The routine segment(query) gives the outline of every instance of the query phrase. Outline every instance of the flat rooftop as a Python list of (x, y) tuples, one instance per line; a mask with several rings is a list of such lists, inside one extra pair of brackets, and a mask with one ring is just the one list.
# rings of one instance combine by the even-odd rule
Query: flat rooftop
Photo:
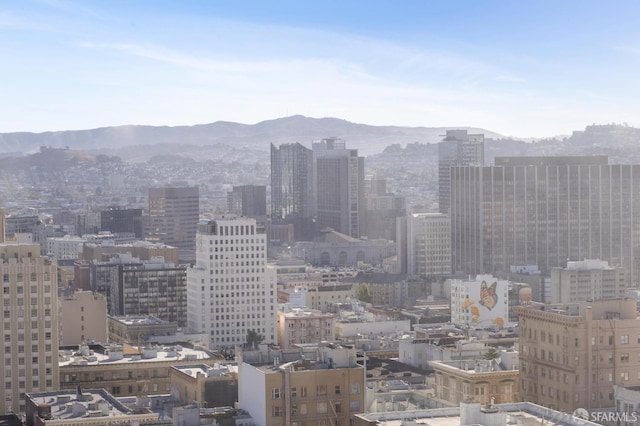
[(225, 363), (223, 364), (216, 364), (212, 367), (205, 364), (192, 364), (175, 366), (171, 367), (196, 379), (199, 373), (204, 377), (220, 377), (227, 376), (234, 373), (238, 374), (238, 367), (236, 363)]
[(49, 420), (59, 420), (104, 417), (108, 417), (110, 421), (115, 420), (114, 417), (123, 416), (128, 416), (134, 414), (147, 414), (151, 417), (158, 416), (148, 411), (142, 412), (134, 412), (125, 406), (104, 389), (82, 389), (79, 394), (76, 390), (66, 390), (46, 392), (32, 393), (27, 394), (27, 398), (33, 402), (36, 406), (50, 407), (50, 415), (45, 414), (44, 419)]
[(87, 347), (82, 347), (76, 350), (62, 349), (59, 352), (59, 366), (62, 367), (76, 365), (97, 365), (120, 364), (172, 361), (183, 361), (188, 360), (192, 361), (212, 359), (212, 357), (209, 353), (203, 350), (189, 348), (175, 345), (169, 346), (147, 347), (137, 347), (126, 345), (123, 346), (115, 345), (113, 346), (101, 347), (101, 349), (90, 349)]
[(109, 318), (117, 321), (126, 325), (168, 325), (173, 324), (169, 322), (153, 316), (141, 315), (143, 316), (109, 316)]

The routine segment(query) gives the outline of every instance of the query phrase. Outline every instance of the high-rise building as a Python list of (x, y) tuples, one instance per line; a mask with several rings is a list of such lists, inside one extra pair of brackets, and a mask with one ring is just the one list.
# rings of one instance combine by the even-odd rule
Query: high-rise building
[(581, 157), (496, 157), (494, 166), (481, 167), (469, 166), (452, 167), (451, 180), (451, 221), (454, 270), (470, 274), (509, 272), (511, 265), (537, 265), (543, 274), (549, 274), (552, 267), (565, 267), (567, 260), (601, 259), (616, 267), (624, 267), (634, 283), (638, 282), (640, 257), (640, 165), (609, 165), (606, 156), (585, 156)]
[(365, 204), (364, 177), (364, 157), (359, 157), (357, 149), (347, 149), (345, 141), (337, 138), (327, 138), (313, 144), (313, 151), (315, 167), (315, 187), (318, 229), (329, 227), (341, 233), (357, 238), (361, 236), (364, 228)]
[(447, 130), (445, 138), (438, 146), (438, 174), (439, 196), (439, 211), (445, 214), (449, 212), (450, 204), (450, 191), (451, 167), (458, 166), (482, 166), (484, 163), (484, 134), (468, 134), (467, 130)]
[(100, 230), (115, 233), (124, 233), (122, 232), (132, 233), (139, 239), (144, 238), (142, 222), (142, 209), (127, 209), (115, 207), (111, 207), (108, 209), (100, 212)]
[(315, 235), (315, 202), (313, 186), (313, 152), (299, 143), (293, 144), (282, 144), (277, 148), (271, 143), (271, 220), (274, 225), (285, 225), (292, 224), (294, 228), (294, 239), (298, 241), (310, 241)]
[(426, 277), (433, 277), (451, 274), (451, 242), (450, 221), (447, 215), (440, 213), (414, 213), (403, 219), (406, 223), (406, 227), (397, 227), (401, 230), (396, 244), (397, 248), (398, 264), (402, 273), (406, 273), (411, 276)]
[(576, 304), (518, 306), (513, 309), (519, 316), (520, 338), (520, 395), (523, 400), (561, 411), (571, 413), (579, 407), (590, 411), (615, 406), (613, 386), (618, 385), (628, 387), (640, 385), (640, 320), (637, 316), (636, 300), (632, 299), (611, 299), (589, 302), (580, 302)]
[(3, 314), (0, 318), (1, 328), (4, 334), (4, 353), (0, 369), (4, 382), (0, 387), (0, 414), (25, 412), (25, 393), (56, 390), (59, 384), (58, 361), (58, 294), (56, 265), (39, 255), (40, 247), (36, 244), (0, 244), (0, 273), (2, 277)]
[(232, 192), (228, 192), (228, 212), (234, 214), (254, 218), (259, 225), (266, 225), (266, 186), (262, 185), (243, 185), (241, 186), (234, 186)]
[(147, 233), (147, 239), (154, 242), (161, 242), (176, 247), (180, 250), (180, 259), (191, 260), (195, 259), (195, 239), (196, 229), (199, 218), (199, 187), (164, 187), (162, 188), (149, 188), (149, 211)]
[(256, 225), (255, 219), (240, 217), (233, 215), (224, 215), (212, 220), (203, 221), (198, 225), (197, 238), (196, 264), (187, 269), (187, 283), (188, 327), (191, 332), (209, 334), (211, 348), (231, 347), (245, 343), (250, 330), (264, 337), (264, 343), (277, 343), (276, 310), (277, 298), (275, 269), (266, 265), (266, 236), (263, 228)]
[(362, 234), (370, 239), (376, 239), (381, 238), (393, 241), (397, 241), (396, 228), (396, 219), (406, 215), (406, 203), (404, 197), (395, 195), (387, 191), (386, 179), (374, 176), (367, 176), (364, 181), (365, 185), (365, 201), (366, 205), (365, 220), (365, 224)]
[(566, 268), (552, 268), (551, 273), (552, 299), (550, 303), (567, 303), (591, 300), (620, 298), (624, 297), (626, 289), (631, 286), (627, 284), (625, 268), (609, 266), (608, 262), (595, 259), (589, 259), (581, 261), (568, 261)]

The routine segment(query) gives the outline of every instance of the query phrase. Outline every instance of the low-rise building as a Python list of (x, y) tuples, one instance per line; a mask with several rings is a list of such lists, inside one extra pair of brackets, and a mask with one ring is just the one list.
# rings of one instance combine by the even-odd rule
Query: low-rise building
[(433, 361), (429, 364), (435, 369), (435, 397), (441, 401), (457, 406), (461, 402), (470, 400), (484, 404), (491, 403), (508, 403), (520, 401), (519, 384), (519, 375), (517, 359), (510, 356), (511, 352), (502, 351), (500, 359), (486, 359), (443, 361)]
[(158, 413), (151, 412), (147, 409), (133, 410), (128, 408), (117, 400), (114, 396), (104, 389), (100, 388), (83, 389), (79, 389), (28, 393), (26, 397), (26, 426), (81, 426), (90, 425), (95, 426), (124, 424), (131, 425), (135, 424), (144, 425), (171, 425), (171, 420), (161, 421)]
[(177, 397), (180, 402), (185, 404), (197, 402), (199, 407), (207, 408), (220, 407), (233, 407), (238, 400), (238, 369), (236, 364), (226, 363), (228, 364), (217, 364), (213, 366), (205, 364), (188, 364), (171, 367), (169, 372), (172, 391), (173, 395)]
[(355, 414), (365, 411), (364, 402), (365, 369), (356, 362), (356, 350), (331, 344), (316, 347), (315, 358), (308, 356), (288, 360), (276, 359), (271, 364), (257, 363), (239, 362), (239, 406), (248, 411), (258, 426), (280, 426), (300, 424), (307, 422), (348, 425)]
[(77, 349), (61, 348), (59, 365), (60, 389), (75, 389), (79, 386), (83, 388), (98, 388), (103, 387), (116, 396), (129, 396), (162, 394), (170, 392), (170, 380), (169, 371), (172, 366), (188, 364), (201, 363), (212, 365), (220, 360), (204, 350), (187, 348), (182, 346), (162, 347), (136, 347), (125, 344), (104, 347), (100, 345), (82, 346)]
[(295, 308), (289, 311), (278, 311), (278, 343), (281, 348), (288, 348), (295, 344), (300, 344), (319, 343), (323, 341), (335, 341), (335, 325), (336, 317), (332, 314), (326, 314), (319, 311), (299, 308)]
[(177, 323), (166, 321), (150, 315), (143, 315), (139, 316), (107, 316), (108, 328), (108, 338), (110, 343), (133, 343), (153, 341), (153, 337), (160, 336), (175, 335), (178, 329)]

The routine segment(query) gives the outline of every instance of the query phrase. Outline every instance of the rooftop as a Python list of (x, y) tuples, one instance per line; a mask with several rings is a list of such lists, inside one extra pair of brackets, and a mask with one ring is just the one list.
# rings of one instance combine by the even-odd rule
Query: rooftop
[(170, 325), (171, 323), (167, 321), (161, 319), (150, 315), (143, 315), (139, 316), (109, 316), (110, 319), (120, 322), (126, 325)]
[(200, 373), (204, 377), (220, 377), (227, 376), (234, 373), (238, 374), (238, 367), (236, 363), (226, 363), (224, 364), (216, 364), (212, 367), (205, 364), (193, 364), (175, 366), (171, 367), (196, 379)]
[(136, 347), (125, 344), (123, 345), (112, 345), (105, 347), (99, 345), (91, 346), (80, 346), (77, 350), (65, 349), (59, 350), (59, 366), (62, 367), (75, 365), (80, 366), (114, 364), (122, 364), (169, 361), (190, 360), (194, 361), (199, 360), (211, 359), (211, 355), (207, 352), (203, 350), (187, 348), (178, 345), (172, 346), (158, 346)]

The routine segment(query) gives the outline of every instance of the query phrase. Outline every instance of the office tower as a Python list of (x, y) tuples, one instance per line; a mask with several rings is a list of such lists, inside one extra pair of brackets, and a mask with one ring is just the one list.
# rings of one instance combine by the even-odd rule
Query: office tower
[(411, 276), (426, 277), (436, 277), (451, 274), (451, 242), (450, 221), (447, 215), (440, 213), (415, 213), (409, 215), (405, 220), (406, 224), (403, 235), (398, 238), (397, 247), (398, 264), (406, 269), (400, 271)]
[(367, 176), (364, 181), (365, 185), (365, 201), (366, 205), (365, 218), (365, 225), (362, 234), (370, 239), (375, 239), (379, 238), (396, 241), (396, 222), (397, 218), (406, 216), (406, 205), (405, 198), (401, 196), (397, 196), (387, 191), (386, 179), (375, 176)]
[(313, 151), (315, 167), (315, 187), (318, 229), (329, 227), (340, 233), (356, 238), (360, 237), (364, 228), (365, 205), (364, 190), (364, 157), (358, 157), (357, 149), (346, 149), (345, 141), (337, 138), (329, 138), (313, 143)]
[(468, 134), (466, 130), (447, 130), (445, 138), (438, 144), (438, 174), (439, 196), (439, 211), (445, 214), (449, 212), (450, 204), (450, 189), (451, 167), (458, 166), (482, 166), (484, 163), (484, 134)]
[(76, 235), (81, 236), (88, 234), (96, 234), (99, 232), (101, 225), (101, 212), (87, 211), (86, 212), (77, 214), (76, 216), (75, 231)]
[(126, 209), (115, 207), (111, 207), (108, 209), (100, 212), (100, 230), (115, 233), (132, 233), (139, 239), (144, 239), (142, 221), (142, 209)]
[(640, 385), (640, 360), (637, 355), (640, 351), (640, 320), (637, 316), (636, 301), (632, 299), (612, 299), (573, 304), (517, 306), (513, 309), (519, 316), (520, 338), (520, 395), (523, 400), (561, 411), (570, 413), (579, 408), (591, 410), (614, 406), (613, 386), (633, 387)]
[(637, 283), (640, 259), (640, 165), (608, 165), (606, 156), (580, 157), (496, 157), (495, 166), (485, 167), (464, 166), (452, 168), (452, 187), (451, 220), (454, 270), (470, 274), (508, 272), (511, 265), (537, 265), (543, 274), (549, 274), (552, 267), (565, 267), (567, 260), (599, 259), (608, 261), (610, 265), (624, 267), (633, 283)]
[(239, 404), (241, 408), (248, 411), (257, 426), (281, 426), (311, 424), (310, 419), (313, 419), (313, 424), (340, 425), (349, 425), (353, 415), (365, 411), (365, 368), (356, 363), (356, 348), (347, 348), (327, 343), (313, 347), (298, 355), (289, 351), (286, 359), (278, 354), (272, 359), (267, 353), (255, 361), (245, 359), (248, 354), (242, 353), (239, 365)]
[(294, 241), (310, 241), (315, 235), (315, 202), (313, 186), (313, 152), (299, 143), (283, 144), (277, 148), (271, 143), (271, 220), (273, 225), (287, 225), (292, 224), (294, 229)]
[(153, 242), (161, 242), (176, 247), (180, 250), (180, 259), (191, 260), (195, 259), (195, 239), (196, 229), (199, 218), (199, 187), (165, 187), (163, 188), (149, 188), (149, 209), (147, 239)]
[(24, 393), (58, 389), (59, 382), (58, 361), (58, 291), (56, 266), (47, 259), (39, 256), (40, 248), (37, 244), (0, 244), (0, 272), (2, 276), (3, 314), (0, 321), (4, 336), (4, 354), (0, 368), (4, 382), (0, 387), (0, 414), (25, 412)]
[(6, 214), (4, 209), (0, 208), (0, 243), (4, 243), (5, 242), (6, 234), (6, 225), (5, 220)]
[(551, 303), (567, 303), (591, 300), (619, 298), (624, 297), (626, 288), (630, 287), (626, 279), (626, 272), (624, 268), (609, 266), (608, 262), (594, 259), (588, 259), (581, 261), (568, 261), (566, 268), (552, 268), (551, 273), (552, 296)]
[(233, 215), (223, 215), (212, 220), (202, 221), (198, 226), (197, 237), (196, 264), (187, 269), (187, 283), (188, 327), (191, 332), (209, 334), (211, 348), (233, 347), (247, 342), (247, 334), (251, 331), (264, 336), (264, 343), (276, 343), (276, 305), (277, 301), (275, 269), (268, 267), (266, 263), (266, 236), (263, 228), (256, 225), (255, 219), (240, 217)]
[(266, 225), (266, 186), (262, 185), (243, 185), (241, 186), (234, 186), (232, 192), (228, 192), (228, 212), (234, 214), (256, 219), (258, 225)]
[(187, 297), (186, 266), (166, 263), (163, 258), (154, 258), (148, 261), (142, 261), (127, 254), (119, 254), (105, 262), (93, 262), (89, 265), (92, 289), (107, 296), (108, 312), (111, 316), (134, 315), (152, 315), (162, 320), (176, 323), (180, 326), (186, 326), (187, 318)]

